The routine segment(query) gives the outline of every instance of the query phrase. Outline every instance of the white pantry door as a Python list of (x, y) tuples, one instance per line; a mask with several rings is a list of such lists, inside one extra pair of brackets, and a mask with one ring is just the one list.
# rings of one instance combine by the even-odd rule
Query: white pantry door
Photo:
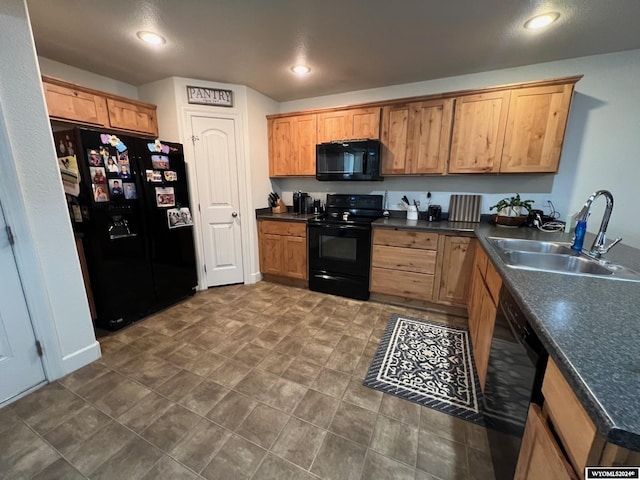
[(197, 179), (199, 203), (207, 286), (215, 286), (244, 282), (241, 226), (237, 164), (236, 131), (234, 119), (194, 116), (191, 119), (195, 158), (195, 168)]
[(35, 337), (32, 326), (7, 229), (4, 216), (0, 204), (0, 405), (45, 380), (43, 366), (35, 345)]

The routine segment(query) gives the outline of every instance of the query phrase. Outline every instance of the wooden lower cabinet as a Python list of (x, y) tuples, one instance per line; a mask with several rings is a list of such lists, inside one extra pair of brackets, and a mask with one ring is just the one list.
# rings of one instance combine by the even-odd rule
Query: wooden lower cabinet
[(469, 237), (453, 236), (415, 230), (374, 229), (373, 238), (371, 281), (371, 292), (456, 307), (466, 307), (471, 285), (470, 278), (472, 269), (475, 240)]
[(486, 379), (489, 357), (497, 312), (498, 298), (498, 293), (501, 287), (502, 280), (488, 260), (485, 253), (480, 246), (477, 245), (473, 269), (473, 281), (470, 304), (468, 309), (469, 315), (469, 328), (473, 349), (473, 353), (480, 384), (483, 390)]
[(472, 238), (446, 235), (440, 235), (438, 250), (438, 260), (436, 280), (436, 286), (437, 290), (434, 294), (434, 300), (440, 303), (463, 307), (467, 307), (471, 282), (471, 276), (473, 265), (476, 240)]
[(583, 478), (586, 466), (602, 466), (606, 467), (625, 466), (636, 466), (640, 464), (640, 453), (606, 442), (603, 436), (599, 434), (593, 422), (552, 358), (549, 358), (542, 385), (544, 404), (542, 408), (533, 404), (530, 407), (515, 475), (516, 480), (559, 479), (572, 479)]
[(516, 471), (514, 476), (514, 480), (578, 480), (577, 476), (564, 456), (543, 416), (539, 406), (531, 404), (528, 415), (526, 427), (523, 437)]
[(433, 233), (407, 230), (383, 229), (374, 229), (373, 234), (372, 264), (370, 289), (372, 293), (378, 293), (413, 300), (429, 302), (433, 300), (433, 293), (437, 260), (438, 234)]
[(288, 222), (261, 220), (258, 222), (260, 269), (263, 274), (279, 276), (302, 280), (307, 280), (307, 249), (306, 224), (298, 222)]

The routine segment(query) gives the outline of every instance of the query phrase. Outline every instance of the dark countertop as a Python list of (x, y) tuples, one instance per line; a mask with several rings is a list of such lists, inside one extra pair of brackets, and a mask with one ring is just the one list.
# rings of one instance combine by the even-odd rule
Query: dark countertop
[[(491, 236), (572, 242), (570, 234), (547, 233), (528, 228), (506, 229), (486, 224), (477, 224), (476, 236), (539, 336), (602, 436), (612, 443), (633, 450), (640, 451), (640, 359), (638, 343), (640, 339), (640, 283), (625, 281), (513, 269), (504, 264), (493, 247), (486, 239)], [(619, 244), (605, 256), (608, 260), (618, 262), (638, 271), (640, 270), (640, 250)], [(591, 245), (593, 234), (585, 240), (585, 248)]]
[[(505, 265), (486, 237), (500, 237), (571, 242), (571, 234), (541, 232), (531, 228), (502, 228), (485, 223), (412, 221), (392, 216), (391, 218), (375, 220), (372, 228), (392, 228), (470, 234), (474, 234), (525, 314), (534, 329), (594, 423), (598, 431), (608, 442), (640, 452), (640, 282), (635, 282), (515, 269)], [(620, 243), (604, 256), (608, 260), (621, 263), (634, 270), (640, 271), (640, 250)], [(278, 214), (257, 211), (257, 218), (304, 222), (315, 215)], [(591, 245), (594, 235), (587, 234), (585, 249)]]

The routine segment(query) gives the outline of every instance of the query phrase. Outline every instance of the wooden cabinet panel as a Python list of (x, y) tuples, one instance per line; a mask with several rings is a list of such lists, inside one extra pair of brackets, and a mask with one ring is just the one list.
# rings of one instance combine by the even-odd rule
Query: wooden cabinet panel
[(480, 292), (481, 300), (479, 314), (477, 322), (477, 336), (474, 351), (474, 357), (480, 385), (482, 389), (484, 389), (493, 334), (497, 309), (487, 289), (481, 287)]
[(531, 403), (529, 410), (526, 426), (523, 437), (514, 480), (537, 480), (541, 479), (556, 480), (577, 480), (578, 476), (574, 472), (562, 453), (544, 419), (539, 407)]
[(433, 294), (434, 276), (425, 274), (373, 267), (371, 271), (371, 291), (377, 293), (387, 294), (412, 299), (427, 301), (432, 300)]
[(439, 242), (439, 248), (438, 263), (437, 270), (439, 274), (436, 280), (438, 287), (437, 300), (444, 303), (466, 307), (468, 301), (474, 261), (474, 254), (475, 240), (468, 237), (461, 237), (441, 235)]
[(469, 331), (474, 351), (474, 355), (477, 348), (477, 344), (479, 324), (483, 294), (482, 293), (485, 288), (484, 282), (481, 274), (479, 270), (475, 267), (473, 274), (472, 288), (468, 311)]
[[(594, 450), (594, 442), (597, 442), (596, 435), (596, 428), (573, 391), (552, 359), (550, 357), (543, 381), (542, 390), (545, 400), (545, 408), (549, 413), (557, 434), (561, 440), (571, 462), (577, 472), (582, 472), (587, 464), (594, 465), (597, 458), (591, 457)], [(600, 452), (602, 445), (598, 445), (595, 451)]]
[(107, 106), (109, 117), (109, 122), (112, 128), (147, 134), (157, 137), (158, 133), (157, 129), (156, 112), (155, 108), (151, 108), (146, 106), (131, 102), (107, 98)]
[(306, 236), (306, 224), (299, 222), (271, 221), (264, 220), (259, 222), (260, 232), (278, 235)]
[(475, 251), (475, 258), (474, 262), (476, 267), (480, 272), (483, 278), (485, 277), (488, 263), (488, 258), (483, 248), (477, 243)]
[(317, 143), (323, 143), (339, 140), (358, 139), (376, 139), (380, 138), (380, 107), (374, 107), (370, 108), (360, 108), (318, 113), (317, 136)]
[(500, 171), (512, 173), (545, 172), (555, 173), (558, 169), (564, 136), (573, 92), (574, 84), (548, 86), (519, 89), (511, 92), (510, 103)]
[(158, 131), (156, 113), (156, 106), (76, 85), (54, 78), (43, 76), (42, 79), (49, 116), (54, 119), (68, 122), (92, 125), (149, 136), (157, 137)]
[(428, 251), (406, 248), (394, 247), (379, 245), (373, 245), (372, 266), (421, 273), (430, 274), (434, 274), (436, 265), (436, 251)]
[(362, 139), (380, 139), (380, 123), (381, 107), (373, 107), (371, 108), (366, 108), (350, 109), (350, 122), (351, 138)]
[(298, 222), (293, 222), (258, 220), (260, 270), (262, 273), (299, 279), (307, 280), (307, 251), (306, 224)]
[(461, 97), (456, 99), (454, 122), (451, 147), (451, 152), (448, 169), (449, 173), (494, 173), (499, 171), (509, 105), (510, 91), (506, 90)]
[(290, 236), (286, 235), (282, 237), (284, 245), (284, 251), (283, 274), (286, 276), (306, 280), (307, 278), (307, 248), (306, 237)]
[(449, 149), (453, 107), (453, 98), (386, 106), (383, 110), (383, 126), (382, 131), (383, 154), (382, 174), (441, 174), (445, 173)]
[(438, 246), (438, 234), (434, 233), (405, 230), (374, 229), (373, 234), (373, 243), (379, 245), (384, 245), (411, 248), (427, 250), (437, 250)]
[(315, 175), (315, 154), (317, 119), (316, 114), (311, 114), (271, 119), (268, 122), (269, 148), (269, 173), (270, 177), (287, 176), (308, 176)]
[(498, 303), (500, 290), (502, 286), (502, 280), (500, 276), (495, 269), (493, 265), (490, 261), (487, 261), (485, 280), (490, 294), (496, 304)]
[(283, 270), (283, 246), (281, 235), (266, 234), (260, 234), (260, 268), (262, 273), (280, 275)]
[(91, 93), (84, 92), (78, 89), (61, 86), (43, 81), (43, 86), (47, 105), (48, 113), (51, 118), (88, 124), (105, 127), (109, 127), (109, 121), (107, 113), (106, 102), (105, 98)]

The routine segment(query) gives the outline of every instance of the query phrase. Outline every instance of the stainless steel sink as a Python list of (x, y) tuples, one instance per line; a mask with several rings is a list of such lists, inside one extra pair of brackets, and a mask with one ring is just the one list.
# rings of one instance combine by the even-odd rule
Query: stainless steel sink
[(521, 251), (508, 250), (504, 252), (504, 257), (507, 264), (536, 270), (555, 271), (577, 274), (606, 275), (613, 275), (614, 272), (601, 265), (596, 261), (580, 256), (576, 256), (559, 254), (537, 253)]
[(552, 242), (529, 240), (502, 238), (490, 237), (489, 241), (499, 248), (506, 250), (512, 250), (526, 252), (554, 253), (569, 254), (574, 254), (575, 252), (570, 248), (570, 244), (568, 244), (557, 242)]
[(622, 265), (609, 262), (603, 259), (595, 259), (573, 250), (565, 243), (490, 237), (488, 241), (495, 246), (497, 252), (507, 266), (513, 268), (556, 273), (640, 282), (640, 274)]

